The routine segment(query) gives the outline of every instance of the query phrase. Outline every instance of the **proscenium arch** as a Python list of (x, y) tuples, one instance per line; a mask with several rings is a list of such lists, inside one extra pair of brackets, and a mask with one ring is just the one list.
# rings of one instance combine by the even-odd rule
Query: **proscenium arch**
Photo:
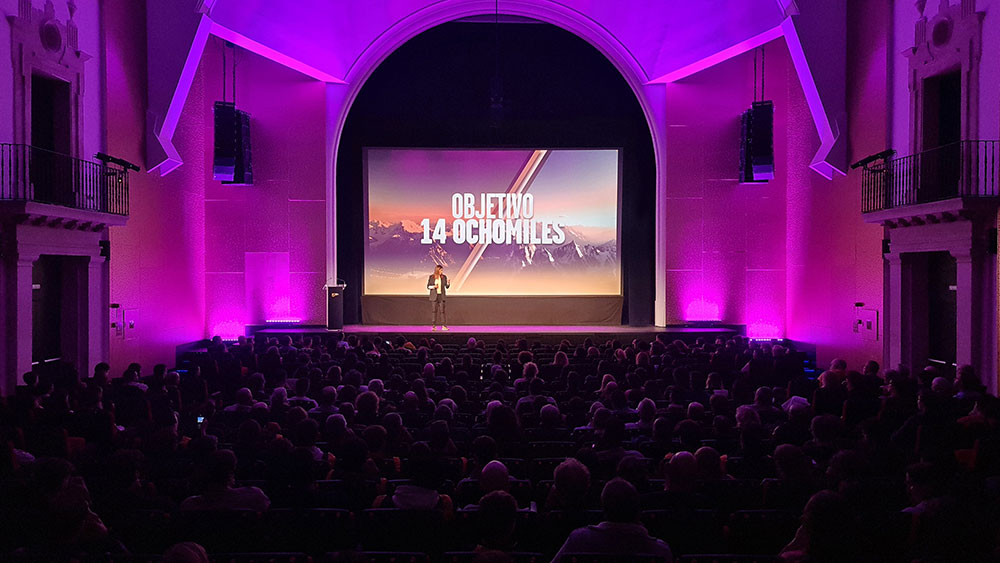
[(411, 13), (381, 33), (362, 53), (352, 65), (343, 84), (327, 84), (326, 185), (327, 190), (326, 241), (326, 273), (329, 285), (337, 280), (336, 193), (336, 173), (338, 152), (345, 123), (357, 96), (376, 68), (392, 53), (409, 40), (438, 25), (472, 16), (494, 15), (499, 11), (504, 15), (526, 17), (559, 27), (582, 39), (599, 51), (619, 72), (633, 92), (645, 116), (653, 147), (655, 171), (655, 210), (654, 325), (663, 327), (666, 322), (665, 294), (666, 218), (665, 142), (665, 84), (649, 84), (646, 73), (625, 46), (606, 29), (587, 16), (555, 2), (507, 0), (498, 8), (498, 3), (486, 0), (444, 0)]

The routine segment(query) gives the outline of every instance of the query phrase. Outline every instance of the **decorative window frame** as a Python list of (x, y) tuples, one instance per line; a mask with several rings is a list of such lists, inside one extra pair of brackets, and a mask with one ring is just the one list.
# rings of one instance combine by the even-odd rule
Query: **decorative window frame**
[(923, 147), (924, 83), (925, 79), (961, 69), (961, 140), (978, 140), (979, 76), (981, 54), (982, 24), (985, 13), (975, 11), (976, 0), (962, 0), (959, 4), (951, 5), (949, 0), (940, 0), (937, 14), (929, 17), (923, 15), (927, 0), (917, 0), (915, 4), (920, 16), (915, 24), (914, 47), (904, 52), (909, 62), (910, 118), (910, 146), (912, 154), (936, 147)]
[(69, 18), (64, 24), (56, 18), (52, 0), (46, 0), (43, 9), (33, 9), (31, 0), (19, 0), (18, 16), (7, 16), (11, 29), (11, 50), (13, 73), (13, 143), (31, 145), (31, 84), (33, 75), (37, 74), (67, 82), (70, 86), (70, 157), (81, 158), (83, 122), (84, 63), (92, 57), (81, 51), (78, 44), (78, 29), (73, 18), (77, 8), (74, 0), (67, 0)]

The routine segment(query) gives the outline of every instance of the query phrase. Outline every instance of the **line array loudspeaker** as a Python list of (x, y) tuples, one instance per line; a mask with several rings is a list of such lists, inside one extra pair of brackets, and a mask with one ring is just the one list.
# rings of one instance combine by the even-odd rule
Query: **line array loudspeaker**
[(774, 179), (775, 167), (773, 141), (773, 122), (774, 110), (772, 101), (753, 102), (751, 108), (743, 113), (741, 117), (740, 174), (740, 183), (759, 183)]

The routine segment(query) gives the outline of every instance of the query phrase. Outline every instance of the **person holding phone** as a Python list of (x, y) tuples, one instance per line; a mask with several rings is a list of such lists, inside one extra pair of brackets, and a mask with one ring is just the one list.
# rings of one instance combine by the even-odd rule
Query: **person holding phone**
[(444, 331), (448, 331), (446, 316), (446, 298), (447, 290), (450, 286), (447, 276), (443, 272), (443, 266), (439, 264), (435, 266), (434, 272), (429, 277), (427, 283), (427, 288), (429, 291), (429, 299), (432, 305), (433, 319), (432, 330), (436, 330), (439, 323)]

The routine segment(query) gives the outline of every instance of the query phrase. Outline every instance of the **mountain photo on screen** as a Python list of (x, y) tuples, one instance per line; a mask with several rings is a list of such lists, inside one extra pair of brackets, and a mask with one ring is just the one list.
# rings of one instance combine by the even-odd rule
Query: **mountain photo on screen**
[(365, 152), (367, 233), (365, 252), (365, 295), (425, 295), (425, 281), (437, 263), (444, 266), (452, 286), (452, 295), (621, 295), (621, 278), (619, 239), (620, 150), (615, 149), (523, 149), (513, 150), (368, 148)]

